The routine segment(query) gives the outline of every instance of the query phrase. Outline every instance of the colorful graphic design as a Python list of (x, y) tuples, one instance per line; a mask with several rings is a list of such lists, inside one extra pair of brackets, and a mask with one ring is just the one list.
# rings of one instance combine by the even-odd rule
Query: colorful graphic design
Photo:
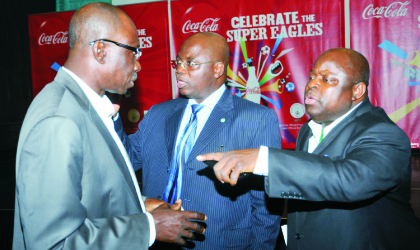
[[(266, 107), (269, 103), (279, 110), (282, 106), (281, 101), (280, 94), (282, 94), (285, 87), (284, 82), (280, 82), (280, 79), (272, 81), (283, 72), (283, 66), (279, 58), (294, 49), (293, 48), (281, 51), (276, 57), (276, 50), (282, 39), (280, 34), (271, 53), (268, 45), (263, 46), (264, 41), (259, 42), (257, 46), (260, 49), (254, 53), (258, 59), (258, 63), (254, 64), (252, 57), (248, 59), (248, 54), (245, 41), (241, 40), (241, 52), (234, 55), (231, 51), (231, 55), (233, 58), (233, 67), (238, 69), (237, 73), (231, 70), (230, 65), (228, 67), (228, 81), (227, 85), (231, 87), (230, 91), (234, 94), (238, 96), (254, 102), (260, 104), (261, 100)], [(247, 67), (239, 67), (234, 64), (240, 64)], [(241, 62), (246, 61), (246, 63)]]

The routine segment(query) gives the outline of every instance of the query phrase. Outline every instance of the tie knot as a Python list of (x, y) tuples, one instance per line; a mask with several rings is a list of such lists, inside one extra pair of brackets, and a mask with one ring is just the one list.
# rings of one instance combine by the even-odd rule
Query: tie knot
[(199, 104), (194, 104), (192, 105), (191, 106), (193, 115), (194, 114), (195, 114), (201, 110), (204, 106)]

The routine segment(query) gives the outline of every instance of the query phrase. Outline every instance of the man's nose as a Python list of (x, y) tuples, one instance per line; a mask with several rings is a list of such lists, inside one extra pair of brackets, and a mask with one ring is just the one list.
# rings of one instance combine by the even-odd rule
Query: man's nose
[(137, 60), (136, 59), (135, 64), (134, 71), (137, 72), (139, 72), (141, 70), (141, 66), (139, 61)]
[(314, 79), (309, 79), (308, 83), (307, 84), (307, 88), (312, 89), (317, 89), (319, 88), (319, 84), (316, 78)]
[(177, 74), (182, 74), (186, 72), (187, 71), (186, 68), (185, 68), (183, 63), (179, 63), (177, 66), (176, 71)]

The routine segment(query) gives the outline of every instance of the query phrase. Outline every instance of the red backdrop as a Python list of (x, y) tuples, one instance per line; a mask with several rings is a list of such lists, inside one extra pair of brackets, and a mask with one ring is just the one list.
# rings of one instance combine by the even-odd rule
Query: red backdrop
[[(133, 21), (137, 29), (140, 43), (143, 53), (142, 57), (140, 58), (141, 70), (135, 83), (135, 87), (131, 88), (121, 99), (121, 109), (120, 113), (126, 132), (131, 133), (136, 131), (138, 123), (143, 117), (145, 112), (153, 105), (167, 100), (172, 99), (172, 87), (170, 77), (170, 66), (169, 62), (170, 58), (168, 20), (168, 8), (166, 2), (157, 2), (155, 3), (140, 4), (120, 7)], [(63, 65), (68, 55), (68, 25), (74, 11), (69, 12), (64, 12), (34, 15), (29, 15), (29, 26), (31, 53), (32, 72), (34, 96), (48, 83), (52, 81), (56, 75), (56, 71), (50, 67), (53, 65)]]
[[(170, 37), (167, 2), (146, 3), (119, 7), (132, 18), (138, 30), (140, 42), (143, 46), (143, 55), (140, 61), (142, 68), (135, 86), (122, 99), (121, 114), (126, 131), (130, 133), (136, 131), (138, 122), (152, 105), (171, 99), (172, 91), (170, 60), (170, 39), (173, 40), (172, 58), (176, 56), (182, 42), (193, 33), (205, 31), (217, 32), (228, 40), (230, 49), (230, 60), (228, 74), (228, 86), (231, 93), (274, 109), (279, 117), (283, 144), (284, 148), (294, 148), (297, 134), (302, 124), (308, 120), (308, 116), (304, 113), (303, 94), (308, 74), (315, 59), (325, 50), (336, 47), (344, 47), (344, 0), (337, 1), (319, 0), (289, 1), (267, 0), (263, 2), (255, 0), (238, 0), (234, 1), (216, 0), (180, 0), (171, 2), (172, 37)], [(366, 0), (350, 0), (351, 47), (366, 56), (371, 66), (371, 76), (369, 88), (369, 95), (374, 105), (383, 107), (390, 117), (409, 135), (413, 147), (420, 147), (420, 138), (419, 129), (416, 123), (419, 117), (420, 93), (420, 1)], [(56, 73), (51, 67), (55, 63), (62, 66), (68, 54), (68, 23), (74, 11), (29, 16), (32, 71), (34, 96), (48, 83), (52, 81)]]
[(370, 0), (351, 0), (350, 4), (351, 22), (351, 47), (365, 55), (369, 62), (371, 71), (369, 90), (369, 95), (374, 105), (382, 107), (394, 122), (408, 134), (412, 143), (412, 148), (419, 148), (420, 139), (419, 128), (416, 123), (420, 118), (420, 58), (419, 54), (420, 44), (420, 1)]

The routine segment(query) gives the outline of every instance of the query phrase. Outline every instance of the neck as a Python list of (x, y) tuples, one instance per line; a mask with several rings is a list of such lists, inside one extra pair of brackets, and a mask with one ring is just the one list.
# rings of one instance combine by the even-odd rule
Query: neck
[(68, 69), (76, 75), (81, 79), (92, 89), (99, 95), (102, 97), (105, 93), (105, 91), (99, 88), (98, 84), (96, 84), (96, 80), (92, 78), (96, 74), (91, 72), (96, 72), (86, 63), (82, 63), (86, 61), (81, 56), (76, 58), (79, 60), (73, 60), (74, 56), (70, 56), (63, 66)]

